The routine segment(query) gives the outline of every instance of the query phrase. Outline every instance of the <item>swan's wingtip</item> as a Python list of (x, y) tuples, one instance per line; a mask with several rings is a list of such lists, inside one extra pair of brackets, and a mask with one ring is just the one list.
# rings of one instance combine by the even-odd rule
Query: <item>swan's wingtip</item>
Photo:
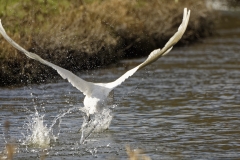
[(4, 34), (5, 31), (1, 22), (1, 18), (0, 20), (0, 28), (1, 34), (3, 32)]
[(186, 12), (188, 14), (190, 14), (191, 10), (186, 8), (185, 6), (184, 10), (184, 14)]
[(185, 12), (189, 14), (191, 10), (186, 7), (184, 8), (184, 12)]

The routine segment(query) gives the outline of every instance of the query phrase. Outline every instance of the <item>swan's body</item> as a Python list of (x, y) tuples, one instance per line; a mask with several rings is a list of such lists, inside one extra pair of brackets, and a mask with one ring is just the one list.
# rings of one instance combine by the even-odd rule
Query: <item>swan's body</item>
[(172, 48), (181, 38), (185, 31), (188, 24), (189, 19), (190, 15), (190, 9), (188, 12), (186, 8), (184, 10), (183, 19), (181, 24), (177, 31), (170, 39), (166, 44), (162, 50), (159, 49), (153, 50), (145, 61), (134, 68), (128, 71), (115, 81), (108, 83), (96, 83), (88, 82), (80, 78), (71, 72), (43, 59), (39, 56), (33, 53), (27, 51), (11, 39), (6, 33), (2, 25), (0, 19), (0, 32), (5, 39), (14, 47), (25, 54), (27, 56), (53, 68), (60, 74), (63, 79), (67, 79), (71, 84), (79, 90), (85, 95), (84, 102), (84, 110), (88, 116), (92, 114), (101, 112), (107, 103), (107, 98), (109, 94), (112, 90), (123, 82), (129, 77), (133, 75), (136, 71), (152, 63), (162, 56), (168, 53)]

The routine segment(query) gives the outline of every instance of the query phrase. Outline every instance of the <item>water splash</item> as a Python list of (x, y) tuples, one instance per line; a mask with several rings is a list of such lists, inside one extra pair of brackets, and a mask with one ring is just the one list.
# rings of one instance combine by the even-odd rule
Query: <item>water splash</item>
[[(35, 112), (34, 112), (27, 117), (27, 122), (24, 124), (23, 128), (25, 132), (26, 133), (22, 133), (24, 138), (23, 139), (23, 145), (29, 146), (31, 147), (45, 149), (50, 147), (50, 143), (52, 142), (56, 142), (59, 136), (61, 127), (60, 126), (61, 122), (61, 118), (65, 116), (66, 114), (70, 113), (74, 110), (83, 111), (81, 108), (77, 107), (73, 107), (62, 113), (56, 116), (52, 121), (51, 125), (47, 124), (45, 118), (44, 120), (45, 115), (43, 114), (39, 114), (35, 106)], [(91, 116), (91, 120), (89, 122), (85, 116), (80, 130), (81, 134), (82, 132), (80, 142), (82, 145), (90, 135), (94, 132), (101, 132), (109, 128), (112, 118), (113, 118), (112, 113), (114, 107), (115, 107), (114, 104), (111, 108), (107, 108), (105, 109), (100, 113)]]
[[(28, 121), (23, 127), (25, 130), (26, 128), (26, 134), (23, 134), (25, 138), (23, 139), (25, 139), (23, 143), (23, 144), (39, 148), (48, 148), (50, 144), (50, 141), (52, 137), (51, 132), (51, 128), (48, 128), (47, 125), (44, 125), (44, 115), (40, 115), (36, 110), (36, 112), (28, 117), (27, 116)], [(55, 136), (54, 139), (56, 138)]]
[(35, 113), (31, 114), (28, 118), (27, 116), (27, 122), (24, 124), (23, 129), (25, 129), (25, 133), (22, 133), (24, 137), (23, 144), (24, 145), (25, 145), (38, 148), (49, 148), (50, 146), (50, 142), (53, 141), (55, 142), (58, 138), (60, 133), (60, 130), (61, 118), (72, 111), (72, 110), (77, 109), (74, 107), (72, 108), (71, 108), (67, 111), (56, 116), (53, 120), (51, 125), (49, 127), (46, 123), (44, 119), (44, 113), (43, 115), (39, 114), (36, 108), (35, 109)]
[(87, 117), (84, 117), (83, 123), (81, 127), (80, 132), (82, 133), (80, 141), (81, 144), (83, 144), (90, 135), (94, 132), (101, 132), (109, 128), (111, 121), (113, 117), (112, 113), (112, 109), (108, 108), (106, 108), (100, 113), (98, 113), (91, 116), (91, 120), (89, 121)]

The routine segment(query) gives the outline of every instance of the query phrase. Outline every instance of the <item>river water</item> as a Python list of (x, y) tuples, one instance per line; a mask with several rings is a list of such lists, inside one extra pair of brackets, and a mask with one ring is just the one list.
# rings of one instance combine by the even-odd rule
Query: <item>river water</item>
[[(194, 44), (180, 48), (174, 48), (171, 53), (136, 74), (115, 90), (115, 101), (117, 105), (114, 109), (114, 116), (109, 130), (99, 133), (93, 133), (83, 145), (79, 143), (82, 134), (78, 132), (83, 120), (81, 112), (75, 109), (61, 118), (60, 129), (58, 139), (50, 143), (49, 147), (43, 151), (37, 148), (22, 144), (26, 135), (26, 124), (31, 114), (36, 112), (34, 106), (40, 115), (44, 115), (44, 124), (49, 126), (57, 115), (66, 111), (70, 108), (82, 106), (83, 95), (67, 82), (62, 80), (54, 83), (13, 88), (0, 88), (0, 150), (4, 150), (6, 141), (14, 143), (16, 147), (15, 159), (36, 159), (40, 157), (48, 159), (127, 159), (127, 154), (125, 148), (128, 144), (132, 149), (143, 149), (144, 153), (153, 159), (238, 159), (240, 155), (240, 34), (240, 13), (225, 12), (216, 29), (217, 34)], [(144, 61), (143, 57), (142, 59), (123, 60), (118, 66), (80, 73), (79, 76), (87, 80), (97, 82), (105, 82), (114, 80), (129, 69)], [(6, 121), (10, 122), (8, 133), (4, 126)]]

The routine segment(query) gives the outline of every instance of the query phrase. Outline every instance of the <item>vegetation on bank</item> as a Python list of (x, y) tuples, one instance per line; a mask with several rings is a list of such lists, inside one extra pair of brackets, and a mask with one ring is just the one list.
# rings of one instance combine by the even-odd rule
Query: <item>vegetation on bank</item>
[[(0, 7), (0, 15), (3, 25), (7, 32), (15, 41), (28, 50), (36, 53), (44, 59), (76, 73), (81, 70), (97, 68), (118, 61), (123, 58), (128, 57), (144, 56), (154, 49), (163, 46), (166, 42), (176, 31), (182, 19), (183, 9), (185, 7), (189, 8), (192, 12), (188, 28), (180, 43), (188, 43), (196, 40), (211, 33), (214, 20), (213, 14), (206, 8), (204, 0), (197, 1), (193, 0), (89, 0), (64, 0), (60, 1), (48, 0), (16, 0), (10, 1), (6, 0), (2, 0)], [(24, 55), (19, 53), (0, 36), (0, 58), (1, 62), (0, 73), (0, 86), (34, 83), (39, 83), (54, 79), (59, 78), (56, 72), (50, 68), (28, 58)]]

